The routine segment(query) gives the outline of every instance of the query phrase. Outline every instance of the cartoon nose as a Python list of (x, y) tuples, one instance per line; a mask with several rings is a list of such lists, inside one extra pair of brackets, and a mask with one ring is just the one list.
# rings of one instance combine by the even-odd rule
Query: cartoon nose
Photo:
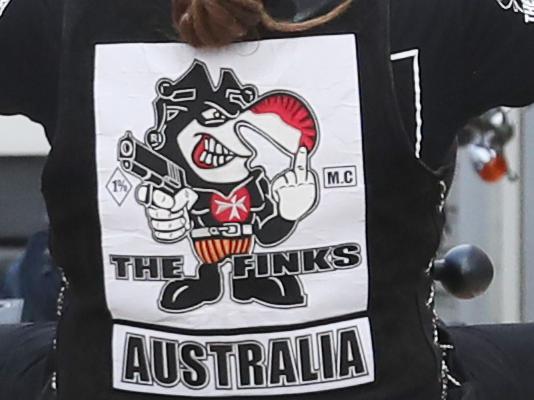
[(310, 154), (316, 146), (318, 135), (318, 124), (312, 110), (301, 100), (290, 94), (282, 93), (284, 94), (273, 94), (261, 99), (247, 111), (240, 116), (239, 120), (236, 124), (236, 129), (241, 133), (243, 137), (246, 137), (246, 130), (251, 130), (261, 135), (286, 152), (292, 154), (296, 154), (301, 147), (305, 146)]

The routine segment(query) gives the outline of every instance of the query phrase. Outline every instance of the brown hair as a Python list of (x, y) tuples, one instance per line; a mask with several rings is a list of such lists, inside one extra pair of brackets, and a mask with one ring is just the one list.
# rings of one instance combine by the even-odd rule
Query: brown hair
[(285, 32), (298, 32), (308, 30), (324, 24), (334, 19), (346, 11), (353, 0), (344, 0), (341, 4), (325, 15), (303, 22), (295, 22), (279, 21), (273, 18), (265, 8), (262, 0), (172, 0), (174, 25), (183, 40), (197, 47), (220, 47), (246, 37), (257, 28), (262, 27), (272, 31)]

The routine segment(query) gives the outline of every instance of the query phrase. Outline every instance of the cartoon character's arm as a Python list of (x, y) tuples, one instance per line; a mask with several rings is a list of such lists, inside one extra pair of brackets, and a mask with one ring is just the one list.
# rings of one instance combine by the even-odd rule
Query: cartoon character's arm
[(127, 132), (121, 139), (119, 143), (119, 153), (118, 158), (124, 171), (142, 180), (142, 184), (136, 188), (136, 201), (144, 206), (149, 226), (152, 232), (154, 240), (161, 243), (176, 243), (186, 238), (193, 228), (189, 213), (199, 196), (191, 189), (186, 187), (184, 175), (180, 167), (151, 149), (143, 143), (134, 138), (132, 132)]
[(310, 167), (307, 148), (303, 146), (299, 150), (295, 156), (291, 167), (286, 170), (275, 179), (272, 184), (272, 192), (273, 198), (278, 205), (278, 214), (283, 218), (289, 221), (299, 221), (306, 217), (313, 209), (316, 205), (318, 201), (318, 181), (314, 171)]
[(318, 202), (318, 186), (316, 174), (310, 169), (307, 147), (301, 147), (295, 157), (292, 166), (277, 177), (271, 184), (263, 177), (258, 180), (261, 193), (264, 198), (264, 207), (256, 216), (255, 234), (259, 242), (264, 245), (272, 245), (288, 237), (292, 232), (297, 223), (303, 219), (311, 212)]
[(264, 177), (260, 177), (257, 182), (257, 189), (261, 191), (261, 196), (264, 202), (260, 211), (256, 212), (254, 223), (254, 231), (256, 238), (261, 245), (268, 246), (273, 245), (287, 238), (291, 233), (296, 225), (296, 221), (292, 221), (286, 220), (278, 215), (278, 205), (271, 197), (271, 183)]

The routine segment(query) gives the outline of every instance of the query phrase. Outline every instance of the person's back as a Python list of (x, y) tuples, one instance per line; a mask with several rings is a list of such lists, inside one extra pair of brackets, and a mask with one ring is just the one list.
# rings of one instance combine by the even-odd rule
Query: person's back
[[(425, 307), (428, 282), (412, 280), (406, 290), (387, 293), (402, 270), (416, 276), (424, 270), (438, 243), (437, 231), (418, 239), (435, 207), (429, 203), (426, 214), (413, 207), (416, 194), (434, 191), (435, 202), (439, 201), (439, 185), (412, 160), (412, 155), (398, 126), (389, 72), (385, 2), (360, 3), (366, 14), (353, 7), (332, 23), (301, 33), (255, 32), (251, 37), (264, 39), (210, 51), (175, 42), (170, 23), (168, 2), (88, 2), (66, 3), (62, 84), (69, 89), (60, 95), (61, 113), (67, 117), (53, 139), (57, 151), (51, 155), (44, 178), (45, 193), (61, 244), (53, 249), (60, 265), (77, 265), (66, 271), (70, 281), (69, 305), (59, 330), (58, 398), (74, 393), (88, 398), (127, 399), (135, 393), (189, 397), (243, 397), (252, 399), (262, 396), (329, 398), (332, 390), (341, 398), (411, 393), (415, 388), (424, 399), (434, 396), (441, 390), (435, 351), (428, 345), (432, 339), (431, 311)], [(199, 21), (203, 11), (177, 12), (181, 33), (196, 45), (223, 43), (211, 29), (216, 24)], [(414, 231), (405, 235), (403, 223), (386, 230), (366, 221), (367, 214), (412, 219)], [(394, 173), (399, 186), (406, 176), (414, 186), (399, 197), (389, 182)], [(414, 301), (418, 296), (428, 322), (426, 335), (418, 323), (420, 308)], [(87, 253), (79, 238), (90, 238), (94, 252)], [(368, 311), (386, 302), (389, 310), (371, 315)], [(362, 105), (359, 91), (367, 90), (370, 96)], [(362, 136), (362, 117), (372, 135)], [(72, 186), (54, 185), (59, 175)], [(376, 385), (376, 374), (392, 377)], [(369, 278), (370, 264), (382, 265)], [(391, 208), (391, 194), (396, 194), (398, 207)], [(412, 272), (403, 263), (411, 258)], [(422, 251), (411, 251), (416, 242)], [(194, 2), (193, 8), (210, 3)], [(397, 245), (402, 234), (405, 246)]]
[[(451, 173), (435, 174), (420, 160), (421, 138), (408, 131), (404, 106), (400, 108), (391, 64), (390, 13), (389, 1), (305, 2), (254, 1), (66, 0), (62, 13), (43, 7), (35, 19), (52, 25), (53, 39), (40, 38), (46, 45), (22, 74), (29, 77), (18, 88), (4, 84), (15, 97), (0, 100), (0, 113), (23, 112), (44, 123), (53, 148), (42, 181), (52, 226), (52, 250), (57, 263), (64, 268), (70, 283), (58, 333), (58, 399), (101, 400), (218, 397), (256, 400), (265, 396), (287, 399), (439, 399), (448, 383), (430, 298), (432, 281), (426, 272), (438, 246), (443, 222), (442, 205)], [(15, 0), (2, 17), (10, 27), (23, 7)], [(271, 17), (271, 12), (284, 18), (306, 18), (305, 23), (285, 24)], [(47, 64), (35, 78), (32, 66), (46, 60)], [(465, 114), (455, 114), (454, 124), (460, 126), (472, 109)], [(392, 5), (407, 27), (409, 19)], [(19, 58), (12, 42), (4, 45)], [(333, 9), (318, 20), (308, 19)]]

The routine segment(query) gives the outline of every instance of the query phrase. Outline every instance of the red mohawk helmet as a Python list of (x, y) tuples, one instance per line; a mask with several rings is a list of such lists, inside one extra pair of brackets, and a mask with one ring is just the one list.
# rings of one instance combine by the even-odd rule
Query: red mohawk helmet
[(249, 107), (248, 111), (242, 115), (246, 122), (241, 119), (239, 123), (243, 124), (259, 133), (285, 152), (295, 155), (301, 147), (306, 147), (308, 154), (313, 152), (317, 145), (318, 139), (318, 124), (313, 111), (307, 103), (296, 95), (288, 92), (273, 92), (261, 98)]

